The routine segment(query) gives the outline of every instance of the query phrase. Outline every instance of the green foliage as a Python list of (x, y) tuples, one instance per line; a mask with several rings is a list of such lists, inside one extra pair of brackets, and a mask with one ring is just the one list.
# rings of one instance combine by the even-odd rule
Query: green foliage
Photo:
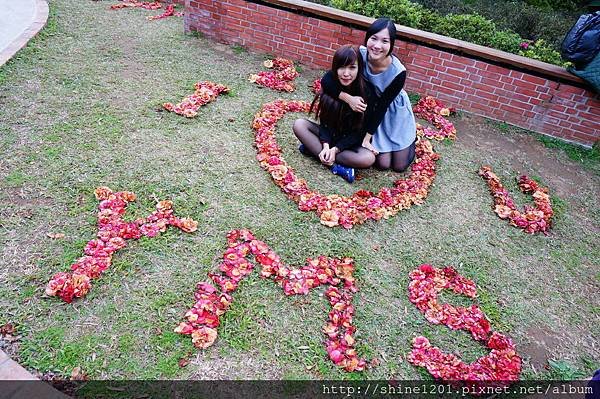
[(585, 0), (574, 1), (572, 0), (525, 0), (527, 4), (540, 8), (554, 10), (564, 10), (575, 11), (583, 6), (588, 2)]
[(352, 12), (375, 17), (388, 17), (393, 19), (397, 23), (408, 26), (420, 26), (425, 9), (419, 5), (406, 0), (382, 0), (378, 1), (364, 0), (331, 0), (331, 6)]
[(538, 135), (538, 139), (546, 148), (557, 148), (563, 150), (571, 160), (572, 160), (593, 166), (595, 165), (596, 167), (600, 165), (600, 141), (597, 141), (595, 145), (590, 149), (568, 143), (558, 139), (542, 135)]
[(500, 31), (495, 31), (493, 35), (490, 39), (490, 47), (492, 47), (504, 51), (514, 53), (518, 53), (520, 50), (520, 45), (523, 41), (521, 37), (517, 34), (506, 30)]
[(458, 15), (451, 14), (439, 19), (439, 21), (434, 27), (436, 33), (471, 42), (487, 46), (491, 46), (491, 39), (496, 31), (496, 27), (494, 23), (477, 14), (470, 15), (466, 14)]
[[(340, 9), (372, 17), (389, 17), (399, 24), (444, 35), (477, 44), (490, 47), (550, 63), (563, 66), (568, 65), (562, 61), (559, 52), (544, 39), (532, 41), (523, 37), (511, 30), (499, 28), (488, 16), (481, 15), (476, 11), (460, 13), (466, 9), (462, 7), (456, 7), (457, 13), (450, 13), (444, 16), (437, 11), (427, 8), (422, 5), (406, 0), (395, 1), (391, 0), (378, 1), (374, 0), (331, 0), (330, 5)], [(526, 14), (526, 19), (523, 24), (529, 27), (538, 15)], [(528, 43), (529, 47), (525, 49), (520, 48), (522, 43)], [(521, 8), (512, 6), (512, 8), (522, 12)], [(534, 34), (529, 36), (537, 39)]]
[(551, 375), (554, 379), (559, 380), (569, 381), (579, 379), (585, 376), (585, 374), (567, 362), (563, 360), (549, 360), (548, 363), (549, 363)]
[(26, 182), (30, 180), (28, 176), (19, 171), (13, 171), (4, 178), (4, 182), (9, 186), (13, 187), (17, 187), (22, 185)]
[(410, 92), (408, 93), (409, 99), (412, 105), (414, 105), (420, 100), (421, 96), (420, 94), (412, 92)]
[(191, 31), (187, 34), (192, 37), (197, 38), (199, 39), (204, 37), (204, 34), (200, 31)]
[(488, 319), (492, 322), (494, 328), (501, 330), (510, 330), (511, 326), (505, 320), (505, 315), (503, 315), (503, 311), (498, 304), (496, 298), (487, 290), (480, 286), (478, 292), (478, 296), (481, 308), (485, 314)]
[(518, 51), (518, 54), (530, 58), (539, 60), (545, 62), (558, 65), (566, 66), (569, 64), (562, 60), (562, 58), (558, 52), (549, 46), (547, 44), (543, 39), (539, 39), (533, 43), (526, 49)]
[(248, 51), (243, 45), (235, 44), (236, 45), (232, 45), (231, 48), (234, 53), (238, 55), (245, 53)]
[(467, 1), (463, 0), (411, 0), (428, 9), (435, 10), (439, 15), (458, 14), (478, 14), (493, 21), (500, 30), (507, 30), (515, 33), (524, 39), (534, 41), (542, 38), (551, 45), (554, 49), (558, 50), (566, 33), (585, 10), (581, 7), (571, 10), (569, 8), (553, 10), (548, 8), (542, 8), (529, 4), (524, 0), (512, 0), (508, 1), (488, 0)]

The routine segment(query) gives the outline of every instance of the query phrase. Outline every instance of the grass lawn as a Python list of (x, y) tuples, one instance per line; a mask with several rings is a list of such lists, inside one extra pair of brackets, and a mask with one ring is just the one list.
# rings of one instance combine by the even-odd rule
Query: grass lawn
[[(397, 379), (431, 378), (406, 360), (412, 338), (423, 334), (445, 351), (459, 353), (469, 362), (487, 353), (468, 333), (431, 325), (407, 298), (408, 273), (424, 262), (439, 267), (451, 265), (479, 286), (479, 303), (495, 330), (511, 336), (524, 360), (523, 378), (558, 378), (572, 375), (588, 376), (600, 366), (600, 238), (600, 162), (594, 153), (560, 148), (546, 139), (546, 146), (532, 134), (469, 114), (454, 117), (459, 139), (452, 143), (434, 143), (440, 158), (436, 180), (425, 203), (385, 221), (365, 223), (350, 230), (324, 228), (313, 213), (304, 213), (278, 189), (256, 160), (251, 120), (263, 103), (279, 98), (311, 100), (308, 84), (323, 72), (303, 67), (295, 93), (284, 94), (250, 84), (246, 76), (261, 70), (265, 56), (184, 34), (181, 17), (147, 22), (145, 16), (157, 13), (138, 9), (110, 11), (110, 2), (51, 0), (49, 26), (0, 71), (0, 324), (15, 322), (22, 339), (14, 345), (0, 344), (28, 369), (68, 375), (78, 366), (93, 379), (336, 379), (340, 378)], [(321, 289), (306, 296), (285, 297), (280, 288), (254, 274), (240, 285), (230, 311), (224, 316), (217, 343), (203, 352), (194, 348), (189, 338), (172, 332), (193, 302), (194, 285), (216, 269), (226, 244), (225, 233), (234, 228), (249, 228), (291, 265), (302, 266), (306, 258), (321, 255), (354, 257), (359, 290), (354, 299), (359, 355), (379, 359), (379, 365), (363, 373), (344, 373), (327, 360), (321, 331), (329, 308)], [(87, 297), (70, 305), (44, 295), (45, 285), (54, 273), (67, 270), (96, 232), (97, 203), (92, 192), (101, 185), (137, 193), (138, 201), (128, 207), (128, 218), (148, 215), (154, 208), (155, 199), (173, 199), (176, 214), (199, 220), (199, 231), (190, 235), (172, 229), (156, 238), (138, 240), (115, 254), (112, 267), (94, 285)], [(537, 178), (549, 187), (557, 215), (549, 236), (530, 236), (500, 220), (492, 211), (487, 185), (476, 173), (481, 164), (490, 164), (521, 205), (532, 201), (518, 192), (515, 179), (521, 172)], [(297, 116), (289, 114), (279, 124), (278, 139), (291, 166), (320, 192), (349, 194), (361, 188), (376, 190), (391, 183), (398, 175), (369, 170), (352, 186), (298, 153), (290, 125)], [(201, 109), (197, 118), (189, 119), (160, 110), (162, 102), (177, 102), (192, 91), (194, 82), (208, 80), (228, 85), (232, 92)], [(442, 300), (469, 306), (468, 299), (444, 292)], [(192, 363), (180, 369), (178, 360), (187, 356)], [(64, 239), (51, 239), (48, 233), (65, 233)]]

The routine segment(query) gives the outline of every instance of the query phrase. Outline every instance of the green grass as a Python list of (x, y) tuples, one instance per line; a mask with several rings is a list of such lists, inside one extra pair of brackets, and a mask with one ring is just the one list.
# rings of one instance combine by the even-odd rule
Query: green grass
[(585, 164), (596, 164), (600, 163), (600, 147), (597, 143), (590, 149), (572, 144), (547, 136), (539, 135), (538, 139), (546, 148), (555, 148), (564, 151), (570, 159)]
[(587, 169), (591, 170), (600, 176), (600, 142), (596, 142), (591, 149), (586, 147), (541, 134), (517, 127), (504, 122), (489, 120), (488, 125), (493, 127), (503, 135), (528, 134), (533, 137), (546, 148), (554, 150), (558, 150), (557, 152), (565, 154), (568, 159)]
[(18, 187), (22, 185), (27, 181), (29, 180), (28, 176), (18, 170), (15, 170), (7, 175), (4, 179), (6, 186)]
[[(552, 358), (567, 361), (573, 369), (589, 375), (600, 360), (591, 343), (598, 341), (600, 276), (598, 272), (599, 186), (596, 155), (571, 161), (562, 148), (545, 148), (525, 132), (486, 124), (487, 137), (478, 137), (469, 123), (458, 131), (457, 142), (434, 145), (440, 154), (436, 180), (426, 201), (387, 220), (366, 223), (349, 230), (324, 228), (314, 214), (299, 212), (296, 204), (286, 198), (257, 163), (250, 123), (263, 103), (279, 98), (311, 100), (307, 87), (321, 72), (304, 67), (295, 93), (277, 93), (248, 83), (245, 77), (263, 69), (264, 55), (212, 43), (200, 35), (183, 35), (180, 18), (148, 22), (144, 10), (109, 11), (105, 2), (52, 1), (49, 26), (10, 62), (0, 68), (0, 202), (0, 323), (15, 322), (22, 336), (16, 355), (27, 368), (67, 376), (78, 366), (93, 379), (397, 379), (432, 379), (427, 372), (407, 362), (412, 337), (423, 333), (438, 347), (472, 361), (488, 352), (467, 333), (429, 324), (407, 298), (408, 273), (421, 264), (451, 265), (480, 287), (475, 300), (443, 292), (440, 300), (462, 306), (480, 305), (495, 330), (510, 335), (520, 352), (539, 325), (562, 343), (549, 349)], [(253, 274), (236, 291), (231, 309), (222, 318), (217, 342), (205, 351), (195, 349), (189, 337), (172, 332), (192, 304), (196, 282), (207, 280), (207, 272), (217, 270), (220, 257), (226, 247), (226, 233), (233, 228), (249, 228), (279, 254), (286, 265), (302, 266), (306, 258), (321, 255), (354, 257), (359, 291), (354, 298), (357, 347), (361, 355), (379, 360), (379, 365), (363, 373), (344, 373), (328, 361), (321, 331), (330, 308), (320, 288), (306, 296), (286, 297), (280, 287)], [(44, 295), (45, 285), (55, 272), (68, 270), (97, 232), (95, 188), (102, 185), (135, 192), (139, 199), (127, 207), (126, 221), (150, 214), (157, 199), (173, 199), (176, 214), (199, 220), (199, 230), (192, 235), (171, 229), (155, 238), (131, 241), (114, 255), (111, 267), (93, 286), (87, 297), (70, 305)], [(537, 176), (550, 190), (556, 217), (550, 236), (528, 236), (495, 216), (486, 184), (475, 172), (482, 163), (491, 164), (520, 207), (533, 201), (520, 193), (513, 178), (521, 173)], [(316, 191), (349, 195), (359, 189), (378, 190), (393, 183), (397, 174), (368, 170), (352, 187), (298, 152), (290, 125), (298, 115), (287, 115), (278, 125), (277, 138), (289, 163)], [(157, 110), (164, 101), (178, 101), (191, 92), (194, 81), (209, 80), (229, 85), (233, 93), (205, 106), (194, 120)], [(503, 147), (486, 149), (479, 146), (498, 136), (534, 153), (545, 151), (552, 167), (536, 164)], [(524, 376), (550, 379), (550, 373), (533, 369), (527, 362), (530, 355), (523, 349)], [(64, 233), (64, 239), (50, 239), (47, 233)], [(183, 369), (177, 364), (182, 357), (192, 361)], [(463, 123), (468, 116), (457, 115), (452, 120)]]
[(498, 130), (503, 133), (506, 133), (510, 131), (511, 126), (505, 122), (499, 122), (498, 125)]
[(554, 379), (559, 380), (565, 380), (567, 381), (581, 379), (586, 377), (586, 373), (576, 369), (573, 365), (566, 361), (562, 360), (550, 360), (549, 363), (550, 369), (550, 373)]
[(411, 104), (415, 104), (420, 100), (421, 96), (419, 93), (410, 92), (408, 94)]

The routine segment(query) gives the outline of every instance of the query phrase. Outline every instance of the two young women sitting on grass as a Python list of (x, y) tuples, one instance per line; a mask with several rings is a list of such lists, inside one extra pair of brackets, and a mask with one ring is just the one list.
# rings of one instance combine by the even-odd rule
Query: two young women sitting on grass
[(335, 52), (331, 68), (322, 79), (322, 91), (315, 97), (311, 109), (319, 123), (304, 119), (295, 120), (293, 131), (302, 144), (299, 149), (302, 153), (316, 157), (325, 165), (330, 166), (332, 172), (352, 183), (355, 178), (355, 168), (367, 168), (373, 165), (382, 170), (391, 169), (398, 172), (405, 171), (415, 158), (416, 125), (408, 95), (403, 89), (407, 70), (392, 53), (396, 35), (395, 25), (390, 19), (382, 18), (375, 21), (366, 32), (364, 46), (344, 45)]

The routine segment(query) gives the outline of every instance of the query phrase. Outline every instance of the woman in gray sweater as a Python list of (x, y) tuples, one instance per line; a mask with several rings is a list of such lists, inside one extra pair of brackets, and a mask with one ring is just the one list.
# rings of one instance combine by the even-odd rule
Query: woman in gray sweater
[[(375, 21), (366, 32), (364, 46), (360, 46), (360, 51), (364, 66), (361, 74), (375, 87), (377, 99), (376, 103), (371, 111), (373, 115), (366, 135), (362, 145), (376, 154), (376, 166), (381, 169), (391, 169), (400, 172), (408, 168), (414, 159), (415, 155), (416, 131), (416, 123), (410, 102), (406, 92), (403, 88), (406, 78), (406, 69), (396, 56), (392, 55), (396, 34), (396, 29), (394, 23), (385, 17)], [(324, 92), (347, 103), (351, 109), (357, 112), (364, 112), (373, 104), (369, 104), (361, 97), (350, 94), (330, 76), (325, 75), (321, 81)]]

